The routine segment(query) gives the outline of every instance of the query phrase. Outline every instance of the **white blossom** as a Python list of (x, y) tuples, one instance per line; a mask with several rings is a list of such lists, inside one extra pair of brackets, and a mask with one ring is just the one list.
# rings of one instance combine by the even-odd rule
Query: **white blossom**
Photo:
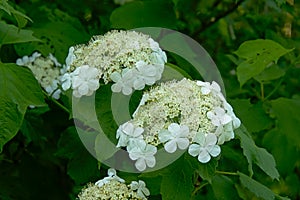
[(99, 75), (98, 69), (97, 69), (93, 67), (89, 67), (88, 65), (84, 65), (82, 66), (77, 68), (73, 73), (72, 79), (72, 83), (73, 95), (78, 98), (79, 98), (84, 95), (88, 96), (92, 95), (94, 91), (95, 91), (100, 87), (99, 82), (98, 73)]
[(195, 137), (194, 140), (197, 144), (191, 144), (189, 147), (188, 152), (192, 157), (198, 156), (198, 158), (199, 162), (204, 163), (206, 163), (210, 161), (211, 157), (215, 157), (219, 155), (221, 151), (221, 148), (216, 144), (217, 142), (217, 138), (215, 134), (210, 133), (206, 135), (202, 133), (198, 132)]
[(132, 181), (130, 185), (131, 189), (135, 191), (136, 190), (138, 196), (143, 199), (145, 199), (147, 198), (145, 197), (150, 195), (150, 192), (148, 188), (146, 188), (146, 185), (144, 181), (140, 180), (138, 182), (136, 181)]
[(144, 131), (144, 129), (140, 127), (135, 127), (131, 122), (127, 122), (121, 125), (120, 126), (117, 131), (116, 137), (118, 140), (117, 148), (118, 147), (124, 147), (131, 144), (135, 142), (135, 140), (139, 140), (143, 138), (142, 135), (142, 134)]
[(212, 81), (212, 83), (207, 82), (197, 81), (197, 85), (201, 86), (201, 90), (202, 94), (206, 95), (213, 91), (217, 92), (215, 93), (220, 93), (221, 91), (221, 89), (219, 85), (214, 81)]
[(103, 178), (103, 179), (97, 181), (95, 184), (96, 185), (99, 187), (101, 187), (105, 184), (106, 184), (111, 181), (114, 180), (119, 181), (117, 182), (124, 183), (125, 181), (125, 180), (117, 176), (116, 171), (115, 169), (111, 168), (109, 169), (108, 170), (108, 176)]
[(157, 150), (157, 149), (155, 146), (148, 144), (144, 141), (143, 140), (139, 140), (136, 144), (135, 142), (135, 146), (131, 146), (130, 148), (127, 148), (128, 153), (131, 160), (136, 160), (135, 165), (135, 167), (140, 171), (144, 171), (148, 165), (149, 168), (150, 167), (154, 167), (156, 162), (154, 155), (156, 154)]
[(113, 84), (111, 88), (113, 92), (121, 92), (121, 90), (124, 95), (130, 95), (132, 92), (133, 82), (135, 75), (134, 70), (133, 70), (127, 69), (129, 70), (123, 70), (121, 75), (119, 72), (113, 72), (110, 77), (115, 83)]
[(168, 130), (162, 130), (159, 134), (158, 136), (160, 141), (164, 143), (165, 142), (166, 142), (164, 145), (165, 150), (169, 153), (174, 153), (177, 149), (177, 147), (182, 150), (187, 148), (189, 144), (189, 139), (187, 138), (189, 133), (189, 129), (188, 126), (184, 125), (182, 126), (176, 123), (173, 123), (168, 126)]
[(224, 109), (220, 107), (216, 107), (211, 111), (207, 112), (207, 116), (210, 120), (211, 118), (212, 123), (216, 126), (224, 125), (230, 122), (231, 120), (232, 122), (232, 118), (227, 114), (226, 114)]

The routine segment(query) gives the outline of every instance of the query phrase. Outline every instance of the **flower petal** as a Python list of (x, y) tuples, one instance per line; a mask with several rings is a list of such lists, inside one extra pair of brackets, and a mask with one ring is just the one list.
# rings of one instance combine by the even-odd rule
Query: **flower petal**
[(189, 145), (189, 140), (186, 138), (178, 138), (177, 141), (178, 148), (182, 150), (186, 149)]
[(203, 149), (200, 153), (198, 157), (198, 159), (201, 163), (205, 163), (209, 162), (209, 161), (211, 158), (210, 154), (205, 150), (207, 149)]
[(142, 158), (138, 159), (135, 163), (135, 167), (140, 171), (144, 171), (146, 168), (146, 163), (144, 159)]
[(218, 156), (221, 152), (221, 150), (220, 146), (216, 145), (214, 145), (212, 149), (209, 151), (210, 155), (214, 157)]
[(165, 150), (169, 153), (174, 153), (176, 151), (177, 147), (176, 142), (173, 140), (171, 140), (164, 145)]
[(195, 156), (199, 155), (200, 151), (200, 147), (201, 149), (200, 145), (196, 144), (191, 144), (189, 147), (188, 152), (191, 156), (195, 157)]

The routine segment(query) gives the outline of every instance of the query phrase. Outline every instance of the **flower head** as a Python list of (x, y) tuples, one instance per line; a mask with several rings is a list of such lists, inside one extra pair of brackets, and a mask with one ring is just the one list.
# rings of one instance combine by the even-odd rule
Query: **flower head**
[(105, 84), (110, 82), (114, 82), (112, 89), (113, 92), (121, 92), (126, 95), (131, 94), (133, 90), (141, 90), (147, 85), (153, 85), (156, 81), (160, 79), (163, 71), (164, 65), (166, 62), (166, 54), (159, 47), (158, 43), (156, 42), (147, 35), (133, 31), (118, 31), (111, 31), (102, 36), (94, 36), (87, 45), (79, 45), (69, 48), (69, 53), (66, 59), (66, 64), (69, 70), (69, 73), (75, 71), (78, 67), (86, 65), (95, 68), (99, 70), (99, 79), (103, 80)]
[(35, 77), (44, 90), (48, 93), (48, 95), (54, 98), (54, 99), (58, 99), (60, 98), (61, 90), (59, 87), (61, 73), (60, 75), (60, 69), (61, 65), (53, 55), (51, 54), (50, 53), (48, 57), (43, 57), (40, 53), (36, 52), (35, 52), (30, 56), (25, 56), (16, 60), (16, 64), (21, 66), (25, 66), (29, 68), (32, 72)]

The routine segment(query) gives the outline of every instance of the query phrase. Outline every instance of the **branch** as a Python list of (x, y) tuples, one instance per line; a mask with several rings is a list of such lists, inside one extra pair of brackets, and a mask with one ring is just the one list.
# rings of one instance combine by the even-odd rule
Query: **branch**
[(237, 2), (231, 5), (229, 9), (223, 12), (216, 16), (215, 16), (213, 20), (208, 21), (201, 26), (200, 29), (196, 30), (193, 35), (195, 37), (206, 29), (214, 24), (224, 17), (235, 11), (238, 7), (240, 5), (245, 1), (243, 0), (238, 0)]

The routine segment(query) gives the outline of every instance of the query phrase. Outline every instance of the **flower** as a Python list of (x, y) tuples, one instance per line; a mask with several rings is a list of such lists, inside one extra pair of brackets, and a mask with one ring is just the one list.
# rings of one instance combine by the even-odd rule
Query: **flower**
[(188, 152), (192, 157), (198, 156), (198, 158), (199, 162), (204, 163), (206, 163), (210, 161), (211, 157), (215, 157), (219, 155), (221, 151), (221, 149), (217, 144), (216, 146), (217, 139), (216, 135), (211, 133), (210, 133), (205, 136), (205, 134), (198, 132), (195, 137), (194, 140), (197, 144), (191, 144), (189, 147)]
[(126, 122), (119, 127), (117, 131), (116, 138), (119, 139), (118, 142), (117, 147), (126, 146), (135, 141), (133, 140), (135, 139), (142, 139), (142, 134), (144, 131), (144, 129), (140, 127), (136, 127), (130, 122)]
[(103, 179), (97, 181), (95, 184), (96, 185), (99, 187), (101, 187), (105, 184), (106, 184), (111, 181), (113, 180), (117, 181), (121, 183), (124, 183), (125, 182), (124, 179), (121, 178), (116, 175), (116, 170), (112, 168), (111, 168), (109, 169), (108, 170), (108, 177), (104, 177)]
[(140, 180), (138, 182), (136, 181), (132, 181), (130, 185), (131, 189), (135, 191), (136, 189), (137, 191), (137, 195), (142, 198), (145, 199), (147, 198), (145, 197), (150, 195), (150, 192), (148, 188), (146, 188), (146, 185), (144, 181)]
[(202, 94), (206, 95), (213, 91), (217, 92), (215, 93), (220, 93), (221, 91), (221, 89), (219, 85), (214, 81), (213, 80), (211, 84), (208, 82), (197, 81), (197, 85), (201, 86), (201, 90)]
[(127, 149), (129, 156), (131, 160), (136, 160), (135, 166), (139, 171), (143, 171), (145, 170), (147, 166), (150, 167), (154, 167), (156, 162), (154, 155), (157, 151), (157, 149), (155, 146), (148, 144), (144, 141), (142, 140), (140, 140), (133, 145), (135, 146), (128, 146)]
[(133, 81), (135, 77), (135, 75), (134, 70), (130, 69), (126, 69), (128, 70), (123, 70), (121, 75), (119, 72), (113, 72), (110, 77), (110, 78), (116, 83), (112, 85), (111, 90), (114, 92), (121, 92), (121, 90), (124, 95), (128, 95), (132, 93)]
[(226, 114), (224, 109), (220, 107), (216, 107), (211, 111), (207, 112), (207, 116), (210, 120), (211, 118), (212, 124), (214, 124), (216, 126), (224, 125), (232, 121), (232, 118), (227, 114)]
[(99, 88), (100, 84), (99, 86), (98, 73), (99, 75), (98, 69), (97, 69), (93, 67), (89, 67), (88, 65), (84, 65), (82, 66), (77, 68), (73, 73), (72, 79), (72, 83), (73, 95), (78, 98), (79, 98), (84, 95), (88, 96), (92, 95), (94, 91), (95, 91)]
[(174, 153), (176, 150), (178, 145), (179, 150), (180, 149), (186, 149), (189, 145), (189, 140), (187, 137), (189, 133), (189, 129), (188, 126), (182, 125), (184, 126), (180, 126), (180, 125), (176, 123), (173, 123), (168, 126), (168, 130), (163, 130), (160, 132), (158, 136), (160, 141), (163, 142), (168, 142), (164, 144), (164, 146), (165, 150), (170, 153)]

